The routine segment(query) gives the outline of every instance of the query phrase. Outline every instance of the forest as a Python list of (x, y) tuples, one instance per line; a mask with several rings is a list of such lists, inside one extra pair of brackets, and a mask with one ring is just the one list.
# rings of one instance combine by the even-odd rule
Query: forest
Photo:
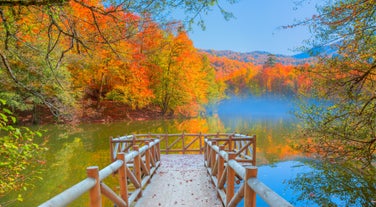
[[(30, 130), (25, 124), (55, 123), (106, 122), (130, 119), (188, 118), (203, 115), (207, 106), (217, 104), (231, 96), (252, 96), (275, 95), (319, 100), (327, 104), (316, 105), (304, 103), (295, 116), (301, 121), (299, 137), (309, 141), (297, 146), (300, 150), (316, 153), (335, 162), (358, 161), (357, 167), (374, 169), (376, 145), (376, 75), (375, 0), (334, 1), (318, 8), (318, 15), (286, 27), (291, 28), (308, 24), (314, 33), (314, 39), (306, 47), (306, 52), (318, 45), (330, 45), (337, 54), (328, 56), (316, 54), (306, 62), (295, 63), (291, 60), (283, 63), (278, 62), (276, 56), (271, 54), (263, 61), (246, 61), (241, 57), (229, 57), (219, 53), (201, 50), (195, 47), (187, 32), (190, 24), (204, 24), (198, 14), (207, 12), (210, 7), (217, 6), (218, 1), (128, 1), (120, 2), (93, 0), (27, 0), (23, 1), (0, 1), (0, 118), (1, 150), (0, 177), (10, 180), (1, 179), (0, 196), (10, 189), (22, 188), (22, 173), (25, 168), (35, 165), (38, 156), (47, 149), (32, 140), (41, 136), (43, 132)], [(184, 10), (187, 17), (186, 21), (170, 21), (165, 18), (169, 10), (176, 7)], [(230, 18), (232, 14), (221, 8), (224, 18)], [(237, 2), (228, 0), (229, 4)]]
[[(216, 56), (201, 51), (194, 47), (181, 22), (176, 22), (160, 25), (149, 17), (142, 17), (136, 14), (119, 11), (112, 12), (113, 8), (103, 8), (103, 13), (96, 14), (85, 6), (72, 1), (69, 6), (70, 19), (64, 16), (52, 16), (48, 13), (41, 13), (38, 8), (19, 7), (17, 11), (13, 9), (3, 10), (3, 19), (7, 20), (3, 25), (3, 48), (2, 55), (4, 68), (1, 72), (1, 85), (0, 98), (6, 102), (10, 109), (24, 117), (23, 122), (39, 123), (49, 117), (55, 118), (49, 122), (79, 122), (94, 119), (104, 119), (102, 102), (115, 104), (120, 103), (131, 111), (144, 109), (156, 111), (161, 116), (179, 116), (188, 117), (197, 116), (198, 112), (205, 111), (205, 105), (217, 103), (230, 94), (255, 94), (276, 93), (292, 95), (308, 88), (309, 82), (299, 71), (298, 66), (275, 64), (274, 56), (269, 58), (262, 67), (240, 61)], [(70, 22), (74, 22), (74, 30), (71, 35), (79, 35), (76, 40), (68, 34)], [(129, 118), (129, 114), (125, 114), (124, 119)], [(104, 14), (111, 12), (111, 16)]]

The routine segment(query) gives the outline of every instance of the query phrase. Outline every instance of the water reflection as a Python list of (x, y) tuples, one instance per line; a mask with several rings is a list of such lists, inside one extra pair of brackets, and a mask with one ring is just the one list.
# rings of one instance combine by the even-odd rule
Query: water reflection
[[(17, 203), (11, 206), (36, 206), (86, 177), (85, 167), (96, 165), (102, 168), (110, 163), (109, 146), (109, 137), (128, 134), (147, 133), (173, 133), (190, 132), (194, 133), (203, 132), (235, 132), (257, 135), (257, 161), (259, 168), (258, 178), (288, 200), (298, 206), (321, 206), (326, 205), (353, 206), (371, 206), (372, 200), (376, 200), (375, 196), (375, 173), (372, 180), (366, 178), (367, 173), (358, 171), (328, 163), (322, 163), (306, 159), (297, 159), (302, 157), (301, 153), (290, 147), (291, 137), (295, 130), (293, 126), (295, 120), (285, 111), (285, 115), (270, 117), (245, 113), (241, 114), (241, 107), (238, 115), (229, 116), (222, 112), (209, 117), (185, 120), (162, 120), (123, 122), (107, 124), (85, 124), (76, 126), (54, 125), (45, 127), (48, 131), (44, 137), (47, 141), (49, 150), (46, 156), (46, 164), (40, 167), (45, 168), (43, 180), (34, 184), (36, 188), (22, 192), (14, 192), (0, 199), (0, 205), (5, 202), (17, 198), (18, 193), (22, 193), (25, 200), (23, 203)], [(87, 195), (80, 199), (70, 206), (88, 206)], [(115, 176), (105, 183), (110, 186), (116, 186)], [(258, 198), (258, 207), (267, 205)], [(106, 199), (104, 206), (113, 206)], [(251, 105), (247, 107), (256, 107)]]
[[(174, 133), (189, 132), (196, 133), (200, 132), (204, 133), (211, 132), (239, 132), (251, 134), (257, 134), (258, 138), (257, 149), (258, 164), (264, 164), (276, 162), (286, 157), (298, 154), (287, 146), (288, 139), (284, 134), (289, 131), (289, 123), (282, 120), (277, 121), (259, 120), (244, 120), (239, 118), (235, 121), (227, 120), (222, 120), (217, 116), (185, 120), (165, 120), (143, 121), (123, 122), (107, 124), (84, 124), (76, 126), (56, 125), (46, 126), (47, 132), (45, 137), (49, 150), (45, 158), (47, 164), (41, 167), (46, 168), (42, 182), (35, 183), (35, 188), (24, 192), (16, 192), (6, 197), (0, 198), (0, 204), (7, 200), (17, 197), (17, 193), (22, 193), (25, 200), (23, 204), (18, 204), (14, 206), (23, 206), (25, 203), (31, 206), (35, 206), (50, 198), (55, 195), (86, 177), (85, 168), (89, 166), (96, 165), (102, 168), (110, 163), (109, 150), (109, 137), (128, 134), (146, 133), (150, 132), (155, 133)], [(86, 198), (71, 206), (79, 206), (85, 205)], [(241, 131), (240, 128), (248, 130)]]
[(255, 135), (257, 136), (257, 161), (258, 165), (269, 164), (283, 160), (290, 160), (297, 157), (301, 157), (301, 153), (295, 149), (293, 149), (291, 143), (293, 140), (290, 138), (295, 131), (293, 127), (294, 119), (288, 119), (278, 118), (268, 119), (264, 117), (261, 119), (256, 119), (252, 117), (237, 117), (233, 118), (229, 117), (221, 117), (223, 124), (227, 127), (226, 130), (230, 132), (236, 132), (244, 134)]
[(301, 172), (295, 176), (288, 180), (289, 187), (296, 195), (292, 202), (296, 204), (302, 204), (306, 206), (314, 204), (317, 206), (376, 206), (376, 172), (374, 168), (363, 169), (359, 169), (359, 166), (354, 166), (355, 163), (339, 164), (324, 162), (320, 162), (316, 160), (306, 159), (301, 161), (306, 167), (308, 166), (312, 169), (306, 172)]
[[(275, 163), (268, 165), (258, 166), (258, 179), (261, 181), (274, 191), (285, 199), (290, 202), (294, 201), (297, 194), (293, 189), (289, 188), (289, 184), (286, 181), (291, 178), (295, 178), (298, 174), (308, 172), (313, 170), (313, 169), (305, 165), (301, 162), (295, 160), (283, 161)], [(295, 206), (315, 206), (314, 203), (304, 200), (304, 202), (294, 202)], [(256, 198), (256, 202), (257, 206), (270, 206), (266, 202), (262, 200), (262, 198), (257, 195)], [(243, 200), (236, 206), (243, 207)]]
[(257, 97), (252, 96), (246, 97), (233, 97), (229, 99), (224, 101), (214, 110), (221, 114), (221, 118), (225, 116), (234, 117), (251, 117), (259, 119), (269, 119), (282, 118), (284, 119), (289, 118), (293, 118), (289, 112), (296, 110), (295, 104), (296, 100), (292, 98), (289, 98), (281, 96), (269, 95)]

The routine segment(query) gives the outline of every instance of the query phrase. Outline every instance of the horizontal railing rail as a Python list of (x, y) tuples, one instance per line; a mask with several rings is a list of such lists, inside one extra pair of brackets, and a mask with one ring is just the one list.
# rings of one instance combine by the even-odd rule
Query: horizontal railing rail
[[(108, 166), (101, 170), (96, 166), (87, 167), (87, 178), (40, 205), (40, 207), (56, 207), (65, 206), (72, 202), (85, 193), (89, 191), (90, 201), (90, 206), (94, 207), (101, 206), (102, 194), (118, 206), (123, 207), (128, 207), (138, 198), (142, 195), (142, 189), (145, 187), (160, 164), (160, 150), (159, 146), (160, 140), (156, 139), (151, 142), (145, 141), (143, 146), (140, 148), (136, 145), (133, 146), (133, 150), (129, 150), (126, 154), (123, 152), (116, 153), (116, 159)], [(102, 180), (117, 172), (119, 180), (119, 195), (104, 183)]]
[[(192, 133), (158, 134), (148, 134), (138, 134), (121, 136), (114, 138), (110, 137), (111, 153), (112, 160), (115, 160), (117, 152), (126, 152), (130, 150), (133, 145), (137, 144), (141, 146), (145, 141), (152, 141), (156, 139), (160, 139), (160, 150), (162, 154), (203, 154), (204, 149), (203, 148), (205, 139), (217, 139), (220, 141), (227, 142), (229, 147), (233, 148), (234, 144), (243, 146), (241, 144), (247, 136), (234, 133)], [(250, 151), (245, 145), (243, 151), (239, 152), (245, 155), (243, 156), (248, 156), (246, 151), (249, 150), (248, 155)]]
[[(256, 207), (256, 194), (260, 196), (265, 202), (271, 206), (287, 207), (291, 207), (292, 205), (260, 181), (257, 178), (257, 168), (255, 165), (256, 157), (255, 148), (256, 140), (256, 136), (247, 136), (243, 135), (232, 137), (232, 141), (239, 142), (241, 143), (235, 143), (234, 148), (232, 148), (230, 141), (219, 139), (205, 139), (205, 152), (204, 150), (205, 165), (217, 190), (219, 197), (225, 207), (235, 207), (244, 198), (244, 206), (251, 207)], [(240, 184), (240, 186), (235, 193), (235, 183)], [(240, 158), (241, 162), (238, 161)]]

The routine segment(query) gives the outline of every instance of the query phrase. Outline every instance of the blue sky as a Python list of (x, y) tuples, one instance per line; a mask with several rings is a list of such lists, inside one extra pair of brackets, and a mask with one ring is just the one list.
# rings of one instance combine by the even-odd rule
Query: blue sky
[(198, 26), (194, 26), (192, 31), (189, 32), (190, 37), (194, 43), (195, 47), (202, 49), (231, 50), (240, 52), (265, 51), (277, 54), (292, 55), (300, 52), (293, 50), (303, 45), (303, 40), (309, 39), (311, 36), (307, 27), (302, 27), (290, 29), (279, 29), (280, 26), (291, 24), (298, 20), (302, 20), (313, 15), (316, 11), (315, 7), (311, 1), (307, 1), (296, 9), (295, 0), (240, 0), (239, 3), (232, 5), (223, 4), (223, 7), (230, 11), (234, 14), (235, 18), (228, 21), (225, 20), (217, 8), (204, 17), (206, 26), (206, 30), (202, 31)]

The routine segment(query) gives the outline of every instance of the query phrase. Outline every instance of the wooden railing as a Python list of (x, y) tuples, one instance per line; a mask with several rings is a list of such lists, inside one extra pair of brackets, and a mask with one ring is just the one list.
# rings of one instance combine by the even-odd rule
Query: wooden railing
[[(118, 206), (123, 207), (129, 206), (138, 198), (142, 195), (142, 190), (146, 185), (160, 164), (160, 155), (159, 140), (156, 139), (151, 142), (147, 140), (143, 142), (141, 148), (137, 145), (133, 145), (133, 151), (129, 148), (126, 154), (123, 152), (115, 153), (116, 157), (112, 163), (100, 171), (97, 166), (87, 167), (87, 178), (61, 193), (39, 206), (42, 207), (54, 207), (65, 206), (72, 202), (86, 192), (89, 192), (90, 196), (90, 207), (97, 207), (102, 205), (102, 194)], [(103, 180), (112, 174), (117, 172), (119, 180), (119, 195), (104, 183)]]
[[(142, 145), (146, 141), (152, 141), (158, 139), (160, 140), (160, 150), (162, 154), (203, 154), (204, 148), (204, 140), (208, 138), (221, 138), (224, 140), (229, 140), (237, 135), (234, 133), (210, 133), (206, 134), (202, 133), (182, 133), (180, 134), (139, 134), (122, 136), (114, 138), (110, 137), (111, 156), (114, 161), (118, 152), (127, 152), (132, 146), (137, 144)], [(230, 143), (229, 147), (232, 147), (232, 142), (228, 142)], [(236, 144), (241, 144), (240, 142)]]
[[(142, 196), (142, 190), (146, 185), (160, 164), (160, 155), (162, 151), (166, 154), (173, 153), (204, 153), (205, 165), (218, 193), (220, 199), (225, 207), (236, 206), (244, 197), (244, 206), (251, 207), (256, 207), (256, 193), (271, 206), (278, 206), (285, 207), (293, 206), (257, 179), (256, 154), (256, 136), (249, 136), (232, 133), (199, 134), (183, 134), (141, 134), (124, 136), (110, 139), (110, 147), (112, 163), (100, 171), (97, 166), (87, 167), (87, 174), (88, 177), (80, 182), (44, 203), (40, 205), (41, 207), (54, 206), (65, 206), (72, 202), (86, 192), (89, 192), (90, 198), (90, 206), (101, 206), (102, 194), (118, 206), (123, 207), (128, 207), (138, 198)], [(119, 195), (115, 192), (102, 181), (113, 173), (118, 173), (119, 183)], [(235, 183), (241, 185), (235, 193)]]
[[(244, 198), (244, 206), (249, 207), (256, 207), (256, 193), (267, 203), (271, 206), (288, 207), (293, 206), (260, 181), (257, 179), (256, 154), (255, 150), (256, 136), (233, 135), (228, 140), (219, 138), (205, 139), (205, 152), (204, 150), (205, 165), (217, 190), (219, 197), (225, 207), (235, 207)], [(241, 185), (235, 193), (235, 183)]]

